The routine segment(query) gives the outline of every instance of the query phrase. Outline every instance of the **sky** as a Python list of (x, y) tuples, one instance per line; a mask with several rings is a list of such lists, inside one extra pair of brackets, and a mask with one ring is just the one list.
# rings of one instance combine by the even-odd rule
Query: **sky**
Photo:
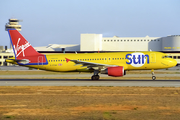
[(8, 21), (8, 19), (13, 18), (24, 20), (18, 23), (22, 25), (22, 30), (20, 33), (30, 42), (33, 47), (46, 46), (49, 44), (80, 44), (80, 35), (84, 33), (97, 34), (103, 34), (103, 37), (111, 37), (115, 36), (124, 37), (144, 37), (147, 35), (151, 37), (164, 37), (170, 35), (180, 35), (180, 0), (0, 0), (0, 46), (6, 46), (10, 47), (10, 42), (8, 33), (5, 30), (5, 25)]

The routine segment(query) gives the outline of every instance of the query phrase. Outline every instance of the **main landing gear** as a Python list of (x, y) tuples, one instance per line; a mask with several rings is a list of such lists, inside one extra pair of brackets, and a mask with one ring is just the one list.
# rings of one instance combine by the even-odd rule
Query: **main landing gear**
[(153, 69), (151, 70), (152, 74), (152, 80), (156, 80), (156, 76), (154, 74), (154, 70)]
[(98, 75), (99, 71), (100, 70), (96, 70), (95, 69), (94, 74), (91, 78), (91, 80), (99, 80), (100, 76)]

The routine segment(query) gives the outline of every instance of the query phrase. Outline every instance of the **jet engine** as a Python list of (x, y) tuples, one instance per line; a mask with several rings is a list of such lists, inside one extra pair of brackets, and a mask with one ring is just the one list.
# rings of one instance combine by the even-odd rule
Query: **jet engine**
[(124, 71), (124, 67), (122, 66), (119, 66), (115, 67), (109, 67), (100, 73), (104, 74), (108, 74), (108, 76), (120, 77), (121, 76), (126, 75), (126, 71)]

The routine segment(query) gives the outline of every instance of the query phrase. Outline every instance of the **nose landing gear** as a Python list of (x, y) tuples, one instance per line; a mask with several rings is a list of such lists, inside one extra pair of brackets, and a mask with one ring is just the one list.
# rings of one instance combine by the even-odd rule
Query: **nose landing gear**
[(152, 76), (152, 80), (156, 80), (156, 76)]
[(154, 74), (154, 70), (153, 69), (151, 70), (152, 74), (152, 80), (156, 80), (156, 76)]

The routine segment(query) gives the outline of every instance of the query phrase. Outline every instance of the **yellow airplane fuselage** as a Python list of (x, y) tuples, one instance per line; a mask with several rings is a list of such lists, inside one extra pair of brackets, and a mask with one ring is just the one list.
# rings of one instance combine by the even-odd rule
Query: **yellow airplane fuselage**
[[(71, 60), (75, 60), (87, 62), (92, 63), (102, 64), (119, 66), (123, 66), (124, 68), (124, 70), (144, 70), (159, 69), (163, 69), (172, 67), (176, 65), (177, 63), (174, 59), (166, 57), (164, 56), (168, 56), (166, 54), (159, 52), (116, 52), (112, 53), (94, 53), (74, 54), (47, 54), (46, 57), (48, 64), (39, 63), (38, 65), (24, 65), (26, 66), (44, 70), (57, 71), (63, 72), (74, 71), (79, 71), (83, 72), (84, 71), (88, 72), (89, 71), (94, 71), (92, 70), (87, 69), (87, 66), (82, 66), (82, 64), (76, 64), (73, 62), (70, 61), (66, 62), (68, 61), (64, 58), (67, 58)], [(143, 60), (142, 55), (138, 58), (138, 56), (134, 55), (135, 57), (133, 60), (133, 55), (134, 53), (141, 54), (143, 54), (150, 57), (145, 60)], [(131, 56), (128, 58), (127, 54)], [(135, 62), (136, 64), (133, 63)]]

